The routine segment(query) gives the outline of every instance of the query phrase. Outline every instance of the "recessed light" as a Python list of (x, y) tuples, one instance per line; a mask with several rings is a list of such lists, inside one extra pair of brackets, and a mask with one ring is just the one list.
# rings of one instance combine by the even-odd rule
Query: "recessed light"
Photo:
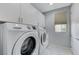
[(53, 3), (49, 3), (49, 5), (53, 5)]

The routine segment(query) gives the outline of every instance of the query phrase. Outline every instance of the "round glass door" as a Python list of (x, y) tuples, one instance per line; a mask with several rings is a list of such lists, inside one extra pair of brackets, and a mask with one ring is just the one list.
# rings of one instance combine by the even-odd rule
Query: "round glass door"
[(46, 42), (46, 33), (43, 33), (41, 36), (41, 44), (44, 45), (42, 44)]
[(46, 33), (43, 33), (43, 39), (42, 37), (44, 43), (45, 41), (46, 43)]
[(21, 47), (21, 55), (31, 55), (33, 52), (36, 46), (36, 42), (34, 37), (29, 37), (25, 39)]

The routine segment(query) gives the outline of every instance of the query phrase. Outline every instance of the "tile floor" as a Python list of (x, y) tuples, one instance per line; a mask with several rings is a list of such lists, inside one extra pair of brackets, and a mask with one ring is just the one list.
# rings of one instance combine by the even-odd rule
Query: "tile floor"
[(58, 46), (53, 44), (52, 46), (48, 46), (47, 49), (41, 51), (43, 52), (39, 53), (42, 55), (72, 55), (72, 53), (71, 48), (64, 47)]

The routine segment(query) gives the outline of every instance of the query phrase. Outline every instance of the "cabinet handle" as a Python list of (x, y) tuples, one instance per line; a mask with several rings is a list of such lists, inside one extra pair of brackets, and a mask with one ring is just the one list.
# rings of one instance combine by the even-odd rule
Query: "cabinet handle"
[(23, 23), (23, 18), (19, 17), (18, 21), (19, 23)]
[(22, 22), (20, 20), (20, 16), (18, 19), (18, 23)]
[(23, 23), (23, 18), (21, 18), (21, 23)]

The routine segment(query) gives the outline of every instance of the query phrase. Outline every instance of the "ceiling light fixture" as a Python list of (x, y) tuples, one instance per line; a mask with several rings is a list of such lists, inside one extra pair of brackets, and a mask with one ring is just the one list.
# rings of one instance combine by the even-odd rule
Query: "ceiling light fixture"
[(49, 5), (53, 5), (53, 3), (49, 3)]

